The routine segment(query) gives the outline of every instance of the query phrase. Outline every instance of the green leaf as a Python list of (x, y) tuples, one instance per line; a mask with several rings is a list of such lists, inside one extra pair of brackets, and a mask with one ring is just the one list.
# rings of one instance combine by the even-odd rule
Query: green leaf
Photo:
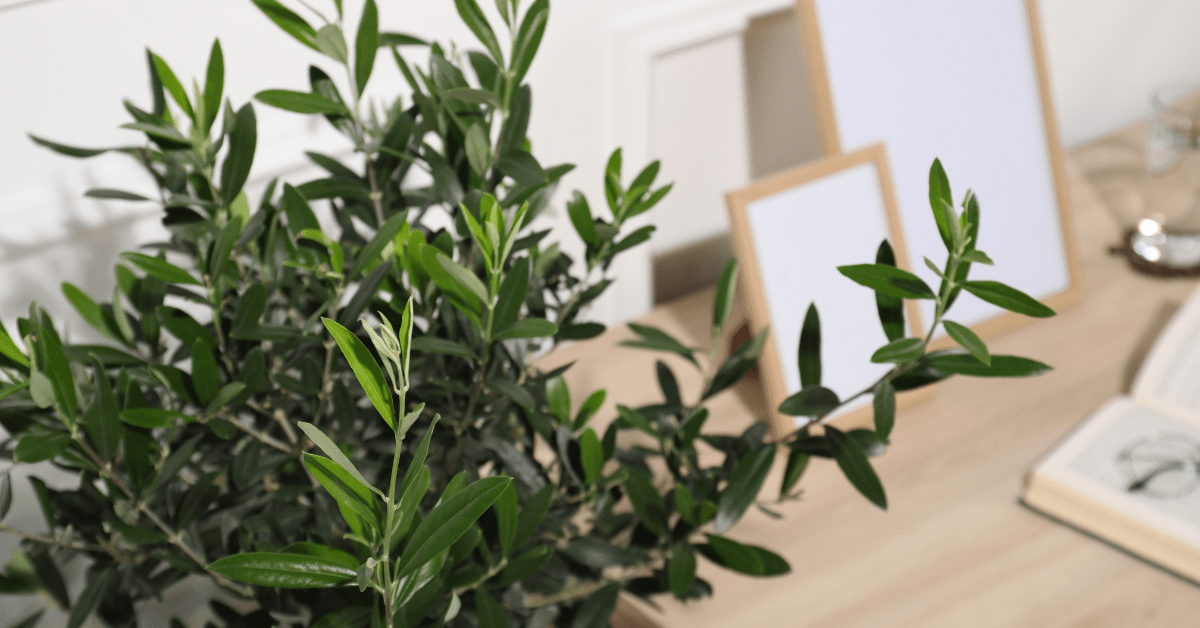
[(127, 263), (139, 268), (148, 274), (169, 283), (193, 285), (202, 285), (204, 284), (184, 270), (162, 259), (135, 252), (120, 253), (120, 258)]
[(936, 296), (925, 282), (915, 275), (895, 267), (883, 264), (860, 264), (856, 265), (841, 266), (836, 269), (844, 275), (859, 284), (894, 297), (914, 299), (932, 299)]
[(989, 351), (980, 337), (967, 327), (949, 320), (943, 320), (943, 326), (950, 336), (972, 355), (982, 363), (990, 366), (991, 358)]
[(716, 534), (707, 534), (708, 544), (697, 545), (695, 549), (711, 561), (722, 567), (751, 576), (774, 576), (789, 573), (791, 569), (787, 562), (780, 556), (761, 547), (740, 543)]
[(818, 386), (804, 388), (790, 396), (781, 403), (777, 411), (781, 413), (793, 416), (823, 416), (834, 409), (839, 405), (839, 400), (836, 394), (830, 389)]
[(353, 478), (366, 487), (382, 497), (383, 493), (366, 480), (349, 459), (334, 442), (318, 428), (307, 422), (299, 421), (298, 426), (317, 447), (344, 470)]
[(799, 449), (790, 447), (789, 455), (785, 467), (783, 478), (781, 484), (779, 497), (782, 499), (790, 495), (792, 489), (799, 480), (807, 466), (810, 458), (810, 455)]
[(513, 73), (512, 83), (520, 84), (532, 63), (541, 41), (548, 18), (549, 8), (549, 0), (535, 0), (530, 6), (518, 30), (512, 56), (511, 69)]
[(606, 391), (602, 389), (594, 392), (584, 401), (576, 415), (572, 429), (577, 430), (582, 429), (601, 407), (606, 399)]
[(924, 354), (925, 345), (922, 339), (909, 337), (896, 340), (875, 351), (871, 357), (871, 363), (905, 363), (917, 360)]
[(580, 191), (575, 191), (571, 199), (567, 202), (568, 215), (576, 231), (585, 244), (594, 244), (598, 238), (594, 219), (585, 196)]
[(644, 471), (636, 467), (625, 467), (626, 475), (623, 485), (637, 516), (646, 527), (657, 534), (664, 536), (669, 535), (665, 502), (649, 475)]
[(450, 340), (431, 336), (420, 336), (413, 338), (411, 346), (413, 351), (424, 353), (434, 353), (470, 359), (476, 359), (476, 355), (472, 349), (464, 344)]
[(204, 91), (204, 105), (205, 117), (202, 126), (205, 131), (210, 130), (221, 106), (224, 84), (224, 67), (223, 52), (218, 40), (214, 40), (211, 50), (206, 71), (206, 81)]
[(359, 515), (370, 525), (379, 530), (380, 526), (380, 503), (375, 499), (367, 485), (363, 484), (341, 468), (338, 464), (328, 459), (304, 452), (304, 465), (312, 475), (334, 498), (338, 503), (349, 508)]
[(29, 464), (51, 459), (63, 452), (71, 442), (71, 435), (61, 432), (27, 432), (20, 438), (14, 451), (14, 461)]
[(29, 360), (21, 351), (11, 337), (2, 323), (0, 323), (0, 354), (16, 363), (23, 368), (29, 368)]
[(186, 91), (166, 62), (156, 54), (150, 53), (157, 75), (163, 86), (189, 118), (195, 121), (196, 117), (192, 106), (188, 98)]
[(316, 32), (303, 18), (285, 7), (275, 0), (252, 0), (257, 7), (270, 19), (286, 32), (305, 45), (318, 51), (316, 43)]
[(397, 578), (402, 578), (413, 572), (458, 540), (496, 500), (512, 480), (506, 477), (488, 477), (476, 481), (435, 506), (413, 533), (399, 561)]
[(548, 406), (552, 415), (556, 417), (560, 423), (567, 424), (570, 422), (570, 396), (569, 389), (564, 378), (560, 375), (548, 379), (545, 384), (545, 393)]
[(73, 605), (66, 624), (66, 628), (79, 628), (95, 609), (105, 592), (114, 573), (114, 568), (110, 567), (97, 573), (90, 572), (87, 584)]
[(516, 548), (514, 544), (518, 527), (519, 510), (516, 491), (510, 482), (493, 505), (497, 524), (497, 532), (502, 558), (508, 558)]
[(622, 405), (618, 405), (617, 408), (619, 415), (629, 426), (640, 430), (654, 437), (659, 437), (659, 433), (651, 425), (648, 420), (637, 411)]
[(192, 382), (201, 404), (207, 404), (216, 394), (220, 386), (220, 375), (212, 347), (206, 339), (198, 339), (193, 346), (192, 355)]
[[(213, 246), (208, 261), (207, 267), (209, 276), (215, 278), (221, 275), (226, 265), (231, 260), (231, 254), (242, 232), (243, 218), (239, 216), (232, 216), (228, 223), (221, 229)], [(244, 199), (244, 193), (237, 196)]]
[(132, 408), (121, 411), (119, 415), (122, 420), (131, 425), (146, 428), (152, 428), (167, 427), (171, 425), (172, 420), (177, 419), (186, 423), (194, 420), (194, 418), (183, 413), (167, 409), (157, 408)]
[(721, 492), (717, 505), (717, 511), (715, 519), (715, 529), (718, 534), (722, 534), (730, 529), (743, 515), (748, 508), (755, 502), (774, 460), (775, 446), (769, 445), (750, 451), (735, 467), (726, 488)]
[(1018, 290), (996, 281), (966, 281), (961, 286), (967, 291), (981, 299), (1010, 311), (1033, 317), (1043, 318), (1054, 316), (1055, 311), (1028, 295)]
[(411, 46), (428, 46), (430, 42), (415, 36), (403, 33), (393, 32), (380, 32), (380, 47)]
[(393, 242), (396, 236), (407, 223), (406, 212), (400, 212), (391, 216), (380, 226), (367, 244), (359, 251), (358, 255), (347, 276), (347, 280), (357, 279), (361, 273), (365, 271), (369, 264), (379, 260), (382, 253), (389, 243)]
[(550, 507), (557, 490), (556, 485), (548, 484), (530, 498), (521, 511), (517, 526), (517, 531), (513, 543), (513, 548), (519, 548), (533, 536), (544, 519)]
[(343, 65), (348, 64), (348, 48), (341, 28), (334, 24), (327, 24), (316, 31), (315, 42), (318, 50)]
[(673, 595), (679, 599), (684, 600), (695, 579), (696, 573), (696, 562), (695, 551), (689, 543), (683, 543), (676, 546), (669, 560), (668, 567), (668, 582)]
[(225, 205), (231, 206), (241, 192), (250, 172), (256, 147), (257, 137), (255, 112), (251, 103), (246, 103), (235, 114), (233, 126), (228, 135), (229, 149), (221, 168), (221, 198)]
[(895, 415), (895, 397), (896, 391), (891, 382), (882, 381), (874, 388), (873, 403), (874, 423), (879, 441), (887, 442), (894, 425)]
[(547, 178), (546, 172), (533, 156), (526, 151), (514, 149), (504, 152), (497, 161), (496, 166), (500, 171), (509, 176), (522, 185), (534, 186), (544, 183)]
[(301, 114), (349, 114), (344, 105), (319, 94), (313, 93), (279, 89), (271, 89), (258, 92), (253, 96), (257, 100), (270, 106)]
[[(878, 315), (884, 332), (889, 341), (897, 340), (905, 336), (905, 324), (903, 308), (903, 302), (901, 298), (877, 291), (875, 295)], [(890, 245), (886, 239), (881, 242), (877, 251), (876, 260), (876, 265), (896, 266), (894, 254)]]
[(35, 143), (61, 154), (72, 157), (79, 158), (88, 158), (108, 152), (113, 149), (93, 149), (73, 147), (54, 142), (29, 134), (29, 138)]
[(146, 201), (150, 199), (142, 195), (135, 193), (122, 190), (107, 188), (93, 188), (85, 191), (84, 196), (92, 198), (115, 200)]
[(510, 622), (504, 607), (482, 588), (475, 589), (476, 610), (479, 628), (509, 628)]
[(844, 433), (831, 426), (826, 425), (826, 438), (838, 465), (852, 485), (867, 499), (880, 508), (886, 510), (887, 506), (886, 495), (878, 477), (870, 465), (865, 453), (855, 439), (847, 438)]
[(694, 350), (687, 347), (670, 335), (654, 327), (629, 322), (629, 328), (639, 335), (642, 339), (622, 342), (621, 346), (671, 352), (680, 355), (696, 365)]
[(802, 388), (820, 385), (822, 373), (821, 356), (821, 336), (819, 316), (814, 302), (808, 309), (801, 328), (798, 350), (798, 365)]
[(123, 540), (135, 545), (149, 545), (168, 542), (168, 538), (165, 534), (155, 529), (149, 529), (134, 525), (128, 524), (118, 519), (114, 519), (105, 523), (120, 534)]
[(664, 405), (673, 408), (680, 407), (682, 402), (677, 381), (673, 373), (667, 365), (661, 361), (656, 361), (656, 374), (659, 385), (664, 397)]
[(341, 245), (336, 241), (330, 238), (320, 230), (314, 229), (305, 229), (299, 235), (299, 239), (304, 239), (311, 240), (320, 244), (326, 248), (328, 252), (330, 263), (330, 270), (336, 275), (340, 276), (344, 269), (344, 254)]
[(967, 262), (978, 263), (986, 265), (994, 265), (994, 263), (988, 255), (982, 251), (976, 250), (968, 250), (962, 255), (962, 260)]
[(370, 77), (379, 45), (378, 14), (376, 5), (374, 0), (367, 0), (363, 11), (356, 38), (355, 53), (355, 80), (357, 89), (360, 94), (364, 91)]
[(622, 585), (620, 582), (614, 582), (607, 585), (587, 598), (580, 606), (571, 623), (569, 628), (607, 628), (610, 619), (614, 611)]
[[(84, 320), (92, 327), (105, 336), (118, 342), (122, 341), (118, 330), (114, 329), (115, 322), (106, 316), (102, 308), (86, 294), (75, 286), (67, 282), (63, 282), (60, 287), (64, 295)], [(5, 332), (2, 337), (8, 338)]]
[(498, 65), (504, 66), (504, 59), (500, 46), (495, 34), (482, 11), (475, 0), (454, 0), (457, 10), (462, 20), (486, 48)]
[[(489, 91), (466, 87), (459, 87), (446, 90), (442, 93), (443, 97), (450, 98), (469, 104), (482, 105), (486, 105), (493, 108), (499, 108), (501, 104), (499, 99), (496, 95)], [(479, 128), (483, 130), (481, 126), (475, 126), (471, 128)]]
[(505, 330), (516, 323), (529, 290), (530, 262), (523, 258), (517, 260), (502, 282), (499, 291), (496, 306), (493, 312), (493, 330)]
[(946, 205), (953, 206), (953, 199), (948, 178), (939, 159), (935, 158), (931, 166), (929, 174), (929, 198), (931, 207), (939, 233), (948, 251), (952, 249), (951, 227), (943, 209)]
[(225, 557), (209, 565), (208, 570), (236, 581), (258, 586), (288, 588), (327, 588), (352, 585), (356, 579), (356, 570), (346, 566), (340, 561), (315, 556), (287, 553), (249, 552)]
[(589, 427), (584, 430), (579, 439), (581, 463), (585, 474), (585, 482), (590, 485), (594, 484), (601, 478), (604, 459), (601, 444), (596, 432)]
[(104, 369), (97, 360), (93, 359), (96, 394), (96, 399), (91, 410), (85, 416), (85, 425), (90, 439), (101, 457), (105, 460), (113, 460), (119, 448), (121, 437), (121, 429), (118, 406), (113, 388)]
[(54, 385), (48, 377), (39, 371), (30, 371), (30, 389), (32, 398), (36, 406), (43, 409), (51, 407), (54, 403)]
[(322, 318), (324, 325), (336, 341), (364, 391), (385, 422), (394, 430), (395, 428), (393, 401), (391, 389), (374, 357), (356, 336), (337, 322), (327, 318)]
[(29, 552), (28, 557), (34, 572), (44, 588), (59, 605), (62, 609), (70, 609), (71, 605), (65, 583), (57, 564), (46, 551), (36, 550)]
[(1049, 365), (1027, 358), (1007, 355), (992, 355), (990, 364), (984, 364), (971, 354), (963, 352), (948, 351), (929, 354), (921, 362), (942, 373), (982, 377), (1029, 377), (1043, 374), (1053, 369)]
[(359, 562), (355, 557), (348, 553), (334, 548), (311, 542), (295, 542), (283, 548), (279, 552), (322, 558), (338, 563), (350, 569), (358, 569)]
[[(38, 624), (46, 609), (39, 609), (34, 613), (18, 622), (10, 625), (6, 628), (35, 628)], [(36, 591), (36, 584), (31, 588)]]
[[(46, 374), (50, 379), (60, 414), (69, 426), (73, 426), (78, 408), (74, 376), (60, 339), (48, 315), (41, 311), (41, 319), (33, 330), (33, 335), (38, 338), (46, 368)], [(40, 310), (35, 305), (31, 305), (31, 322), (37, 317)]]
[(714, 338), (719, 336), (732, 310), (738, 276), (738, 267), (736, 259), (730, 259), (726, 264), (718, 281), (714, 297), (712, 326)]
[(8, 514), (11, 507), (12, 499), (12, 492), (10, 471), (6, 470), (0, 480), (0, 521)]
[(473, 124), (466, 133), (465, 142), (465, 149), (470, 167), (477, 175), (484, 176), (490, 167), (492, 161), (491, 148), (489, 142), (488, 133), (485, 129), (483, 124)]
[(511, 339), (530, 339), (554, 336), (558, 330), (557, 325), (549, 320), (538, 318), (527, 318), (515, 322), (506, 328), (494, 334), (492, 339), (497, 341)]
[(482, 302), (486, 303), (490, 302), (488, 291), (480, 279), (471, 271), (444, 255), (438, 254), (436, 258), (437, 262), (460, 287), (465, 289)]

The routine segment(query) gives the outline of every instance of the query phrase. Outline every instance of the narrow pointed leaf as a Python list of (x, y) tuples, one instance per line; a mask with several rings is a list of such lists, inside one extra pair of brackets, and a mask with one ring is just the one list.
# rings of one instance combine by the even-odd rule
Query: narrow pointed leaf
[(939, 159), (935, 159), (931, 166), (929, 174), (929, 201), (939, 233), (947, 249), (952, 250), (950, 224), (942, 208), (946, 205), (953, 206), (953, 199), (947, 175)]
[(365, 479), (350, 460), (332, 440), (316, 427), (310, 423), (301, 421), (297, 423), (301, 429), (318, 448), (356, 480), (369, 489), (382, 496), (381, 492)]
[(668, 563), (668, 579), (671, 592), (676, 598), (684, 599), (696, 577), (696, 562), (695, 551), (690, 544), (685, 543), (677, 545)]
[(351, 332), (337, 322), (327, 318), (322, 318), (326, 328), (334, 338), (367, 396), (388, 426), (395, 429), (393, 400), (390, 386), (374, 357), (363, 343)]
[(326, 588), (352, 585), (356, 578), (356, 570), (349, 568), (338, 561), (320, 557), (286, 553), (251, 552), (228, 556), (209, 565), (208, 570), (236, 581), (259, 586), (286, 588)]
[(118, 450), (121, 438), (121, 430), (119, 410), (113, 388), (104, 369), (97, 360), (93, 359), (96, 390), (96, 398), (92, 412), (84, 416), (93, 419), (86, 424), (89, 437), (99, 454), (106, 460), (113, 460)]
[[(884, 332), (889, 341), (897, 340), (905, 336), (905, 323), (903, 309), (903, 302), (901, 298), (882, 292), (876, 291), (875, 295), (878, 315)], [(890, 245), (886, 239), (881, 242), (877, 251), (876, 260), (876, 265), (896, 266), (894, 254)]]
[(836, 394), (831, 389), (819, 386), (805, 388), (790, 396), (781, 403), (777, 411), (781, 413), (793, 416), (823, 416), (839, 405), (839, 400)]
[(427, 515), (413, 533), (399, 561), (398, 578), (402, 578), (415, 571), (436, 555), (456, 542), (496, 500), (512, 480), (506, 477), (488, 477), (476, 481), (441, 502)]
[(356, 38), (355, 53), (355, 79), (358, 93), (362, 93), (370, 77), (379, 45), (378, 11), (374, 0), (367, 0), (363, 11)]
[(924, 353), (924, 343), (922, 339), (909, 337), (896, 340), (875, 351), (871, 357), (871, 363), (904, 363), (918, 360)]
[(798, 349), (798, 365), (802, 388), (820, 385), (822, 373), (821, 356), (821, 334), (819, 316), (814, 302), (808, 309), (802, 325)]
[(1032, 297), (1018, 290), (996, 281), (968, 281), (961, 285), (967, 291), (981, 299), (1010, 311), (1033, 317), (1043, 318), (1054, 316), (1055, 311)]
[(229, 148), (221, 169), (221, 198), (225, 205), (230, 206), (241, 192), (250, 172), (256, 148), (257, 134), (255, 113), (251, 103), (246, 103), (235, 114), (233, 126), (228, 135)]
[(164, 260), (139, 253), (131, 252), (125, 252), (120, 255), (121, 259), (134, 266), (139, 268), (148, 274), (169, 283), (195, 285), (203, 285), (202, 283), (186, 271)]
[(730, 259), (726, 264), (718, 281), (714, 297), (712, 326), (714, 336), (719, 335), (727, 321), (732, 309), (738, 276), (738, 267), (736, 259)]
[(1017, 356), (1003, 355), (991, 355), (990, 364), (984, 364), (968, 353), (951, 351), (931, 354), (921, 361), (941, 373), (983, 377), (1029, 377), (1043, 374), (1053, 369), (1049, 365), (1031, 359)]
[(865, 453), (855, 439), (847, 438), (845, 434), (831, 426), (826, 426), (826, 439), (835, 457), (836, 462), (852, 485), (867, 499), (880, 508), (886, 510), (887, 506), (886, 496), (880, 480), (870, 465)]
[(967, 327), (949, 320), (943, 320), (943, 326), (950, 336), (972, 355), (982, 363), (989, 366), (991, 362), (991, 356), (985, 344), (980, 337)]
[(696, 546), (696, 550), (716, 564), (728, 569), (751, 576), (774, 576), (789, 573), (791, 568), (782, 557), (761, 547), (740, 543), (716, 534), (707, 534), (709, 543)]
[(523, 339), (543, 338), (553, 336), (557, 333), (558, 329), (557, 325), (549, 320), (538, 318), (529, 318), (516, 321), (511, 325), (493, 335), (492, 340)]
[(765, 446), (749, 452), (736, 466), (725, 489), (721, 493), (717, 505), (717, 511), (715, 521), (715, 529), (718, 534), (726, 532), (741, 518), (750, 505), (755, 502), (774, 460), (775, 446)]
[(304, 457), (304, 465), (312, 475), (334, 498), (338, 503), (351, 509), (364, 519), (367, 523), (378, 529), (380, 525), (380, 504), (366, 485), (360, 482), (331, 460), (305, 452)]
[(344, 105), (319, 94), (278, 89), (271, 89), (257, 92), (253, 98), (267, 105), (292, 112), (304, 114), (348, 114)]
[(882, 381), (875, 388), (873, 398), (874, 423), (879, 441), (887, 442), (894, 425), (895, 417), (895, 387), (889, 381)]
[(894, 297), (914, 299), (934, 299), (935, 295), (930, 287), (916, 275), (895, 267), (882, 264), (860, 264), (837, 267), (839, 272), (857, 283)]

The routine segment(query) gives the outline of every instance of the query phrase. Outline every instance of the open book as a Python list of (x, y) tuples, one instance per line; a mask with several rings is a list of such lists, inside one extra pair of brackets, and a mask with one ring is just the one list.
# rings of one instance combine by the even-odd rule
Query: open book
[(1115, 398), (1094, 413), (1029, 474), (1023, 499), (1026, 505), (1111, 543), (1200, 584), (1200, 290), (1175, 316), (1150, 351), (1133, 387), (1132, 396)]

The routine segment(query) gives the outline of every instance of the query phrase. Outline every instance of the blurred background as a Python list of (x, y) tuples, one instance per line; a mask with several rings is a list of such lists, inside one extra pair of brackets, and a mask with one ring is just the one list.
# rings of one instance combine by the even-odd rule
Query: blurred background
[[(709, 284), (729, 252), (723, 194), (755, 179), (820, 156), (817, 133), (791, 0), (574, 0), (552, 3), (550, 23), (529, 79), (534, 88), (533, 150), (544, 164), (577, 163), (558, 190), (560, 200), (576, 188), (599, 199), (603, 164), (614, 147), (623, 146), (627, 171), (661, 158), (664, 180), (677, 183), (667, 200), (647, 218), (659, 227), (650, 243), (626, 258), (609, 300), (597, 307), (595, 317), (610, 323), (627, 320), (662, 302)], [(0, 267), (0, 319), (10, 326), (34, 298), (51, 312), (72, 313), (58, 286), (70, 280), (96, 296), (111, 291), (115, 254), (159, 237), (158, 216), (152, 205), (82, 197), (90, 186), (150, 191), (150, 182), (120, 155), (76, 161), (33, 145), (27, 132), (72, 145), (98, 147), (135, 143), (135, 133), (116, 128), (128, 119), (121, 99), (148, 106), (145, 47), (165, 58), (181, 78), (202, 76), (212, 38), (219, 36), (226, 56), (226, 91), (237, 105), (264, 88), (307, 89), (306, 67), (323, 59), (278, 30), (247, 0), (209, 0), (202, 3), (153, 0), (0, 0)], [(1147, 116), (1151, 89), (1174, 80), (1200, 80), (1199, 4), (1188, 0), (1039, 0), (1044, 42), (1062, 143), (1068, 150)], [(259, 106), (259, 142), (252, 179), (260, 184), (274, 176), (304, 180), (307, 163), (303, 150), (317, 150), (354, 159), (345, 143), (314, 119)], [(380, 4), (381, 27), (472, 48), (475, 40), (459, 21), (452, 1), (394, 0)], [(382, 100), (405, 91), (404, 81), (387, 56), (382, 56), (368, 92)], [(551, 217), (566, 244), (575, 241), (564, 212)], [(68, 319), (71, 332), (87, 336), (83, 321)]]

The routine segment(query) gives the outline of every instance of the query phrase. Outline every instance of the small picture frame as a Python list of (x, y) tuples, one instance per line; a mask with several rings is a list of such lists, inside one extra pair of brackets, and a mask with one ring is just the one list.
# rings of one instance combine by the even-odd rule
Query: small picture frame
[[(845, 399), (874, 384), (891, 366), (871, 363), (870, 356), (888, 341), (880, 323), (874, 292), (838, 273), (837, 266), (873, 263), (882, 240), (889, 240), (899, 267), (911, 272), (884, 147), (878, 144), (854, 152), (830, 157), (779, 174), (726, 194), (734, 252), (740, 266), (742, 289), (754, 334), (771, 329), (758, 363), (771, 415), (772, 432), (779, 438), (795, 430), (795, 420), (776, 411), (783, 400), (801, 389), (797, 353), (801, 326), (810, 304), (816, 304), (821, 324), (822, 384)], [(915, 302), (905, 301), (905, 312), (910, 335), (919, 336), (923, 329)], [(837, 416), (869, 410), (871, 395), (865, 395), (838, 410)]]

